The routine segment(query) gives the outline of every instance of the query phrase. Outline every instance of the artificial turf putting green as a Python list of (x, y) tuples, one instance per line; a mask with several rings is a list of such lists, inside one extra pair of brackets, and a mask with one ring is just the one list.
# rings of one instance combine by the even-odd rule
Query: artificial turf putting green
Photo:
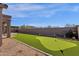
[(79, 41), (74, 40), (70, 40), (69, 38), (69, 40), (67, 39), (55, 38), (49, 37), (39, 36), (35, 35), (23, 34), (17, 33), (19, 34), (16, 34), (14, 38), (17, 40), (21, 41), (31, 46), (43, 51), (55, 56), (62, 56), (63, 54), (59, 51), (62, 50), (63, 50), (64, 55), (67, 56), (79, 56)]
[(55, 51), (62, 50), (76, 46), (78, 45), (75, 44), (70, 42), (62, 41), (64, 40), (59, 40), (56, 38), (46, 37), (40, 36), (38, 37), (39, 36), (35, 37), (40, 40), (41, 44), (48, 49), (51, 50)]

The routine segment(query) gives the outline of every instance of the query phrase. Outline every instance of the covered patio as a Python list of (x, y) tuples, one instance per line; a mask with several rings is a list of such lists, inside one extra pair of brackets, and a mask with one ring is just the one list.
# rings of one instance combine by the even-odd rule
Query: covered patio
[(6, 33), (7, 34), (6, 37), (10, 37), (10, 22), (11, 16), (3, 14), (2, 11), (3, 9), (7, 9), (8, 7), (8, 5), (0, 3), (0, 47), (2, 44), (3, 33), (4, 35)]

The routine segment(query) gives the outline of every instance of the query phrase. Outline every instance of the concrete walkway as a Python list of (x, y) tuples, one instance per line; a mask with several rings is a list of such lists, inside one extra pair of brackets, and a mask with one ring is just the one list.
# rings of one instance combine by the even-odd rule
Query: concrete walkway
[(16, 42), (16, 40), (9, 38), (5, 38), (4, 40), (3, 38), (3, 43), (1, 47), (0, 48), (0, 56), (44, 56), (46, 55), (42, 53), (31, 48), (21, 43)]

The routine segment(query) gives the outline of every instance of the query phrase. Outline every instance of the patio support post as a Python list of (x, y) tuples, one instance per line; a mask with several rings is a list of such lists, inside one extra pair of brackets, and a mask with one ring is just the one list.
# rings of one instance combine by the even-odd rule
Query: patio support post
[(8, 20), (7, 23), (7, 38), (11, 37), (10, 36), (10, 20)]
[(2, 16), (0, 14), (0, 47), (2, 44)]

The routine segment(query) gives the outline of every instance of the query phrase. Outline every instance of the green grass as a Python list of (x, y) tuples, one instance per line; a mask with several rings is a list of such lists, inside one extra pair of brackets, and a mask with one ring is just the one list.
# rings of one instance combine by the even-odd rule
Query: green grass
[(63, 50), (65, 56), (79, 56), (79, 41), (72, 40), (68, 39), (70, 40), (66, 39), (56, 38), (49, 37), (39, 36), (35, 35), (23, 34), (16, 34), (14, 38), (25, 43), (30, 45), (31, 46), (41, 50), (48, 53), (52, 55), (59, 56), (64, 55), (59, 51), (62, 50)]

